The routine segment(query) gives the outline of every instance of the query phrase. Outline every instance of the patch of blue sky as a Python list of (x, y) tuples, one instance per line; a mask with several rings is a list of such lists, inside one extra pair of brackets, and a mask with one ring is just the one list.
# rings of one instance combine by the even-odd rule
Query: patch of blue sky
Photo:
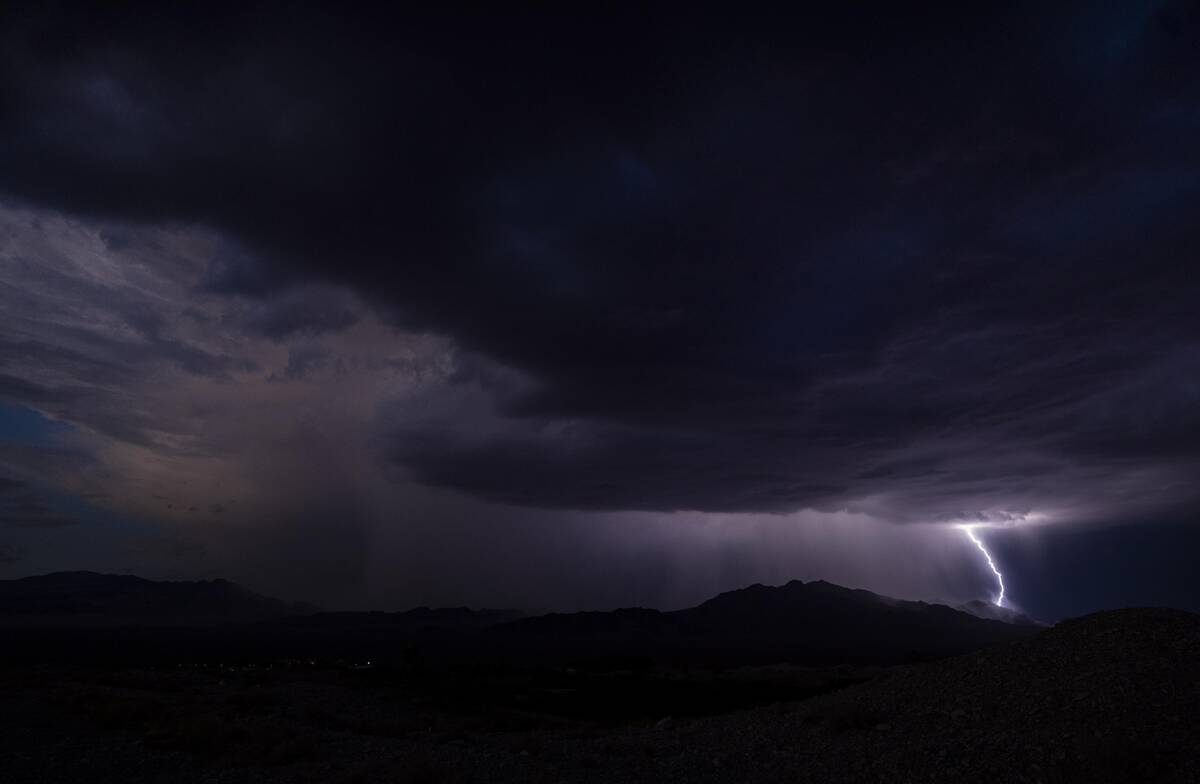
[(73, 429), (71, 425), (52, 419), (31, 408), (17, 405), (0, 404), (0, 441), (38, 446), (52, 446), (60, 443), (64, 437), (71, 433)]

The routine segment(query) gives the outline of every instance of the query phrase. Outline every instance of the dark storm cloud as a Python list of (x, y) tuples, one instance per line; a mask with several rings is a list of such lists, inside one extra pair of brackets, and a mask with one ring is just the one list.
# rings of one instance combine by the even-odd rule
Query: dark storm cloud
[[(510, 504), (580, 508), (758, 510), (863, 507), (900, 519), (968, 517), (1075, 503), (1093, 487), (1121, 485), (1126, 503), (1152, 491), (1178, 503), (1192, 502), (1183, 482), (1198, 458), (1195, 373), (1200, 335), (1195, 249), (1200, 246), (1200, 79), (1200, 18), (1194, 4), (1168, 3), (1151, 10), (1009, 4), (997, 9), (850, 9), (794, 19), (665, 14), (623, 18), (416, 15), (392, 19), (244, 10), (235, 13), (13, 12), (3, 34), (0, 185), (11, 199), (125, 220), (198, 222), (235, 238), (212, 259), (207, 290), (251, 299), (278, 297), (240, 322), (275, 340), (345, 329), (355, 319), (350, 309), (283, 296), (307, 279), (347, 286), (406, 328), (437, 331), (529, 380), (516, 392), (488, 389), (497, 426), (489, 435), (398, 415), (387, 418), (386, 453), (420, 479)], [(181, 342), (154, 346), (194, 374), (228, 373), (220, 357)], [(283, 373), (299, 378), (324, 359), (295, 348)], [(152, 342), (154, 322), (129, 322)]]
[(330, 350), (322, 346), (313, 346), (298, 346), (289, 351), (288, 360), (283, 372), (283, 378), (289, 380), (301, 380), (313, 372), (327, 367), (333, 354)]
[(350, 302), (327, 290), (308, 289), (289, 291), (275, 300), (259, 300), (254, 303), (252, 312), (246, 315), (243, 325), (248, 329), (278, 342), (297, 336), (312, 337), (342, 330), (354, 324), (358, 319), (358, 315)]

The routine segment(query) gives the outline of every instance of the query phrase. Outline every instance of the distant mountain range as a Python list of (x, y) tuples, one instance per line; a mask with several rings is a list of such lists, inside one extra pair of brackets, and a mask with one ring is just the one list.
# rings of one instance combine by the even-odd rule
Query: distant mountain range
[[(0, 582), (0, 627), (41, 629), (136, 628), (149, 635), (153, 629), (223, 627), (226, 642), (264, 651), (310, 650), (319, 653), (343, 655), (365, 650), (382, 651), (416, 642), (453, 642), (467, 637), (525, 655), (725, 657), (737, 660), (762, 658), (891, 659), (955, 654), (1030, 636), (1040, 627), (1023, 615), (979, 602), (958, 607), (901, 600), (820, 581), (793, 581), (779, 587), (756, 585), (720, 594), (696, 607), (668, 612), (639, 608), (523, 617), (517, 610), (417, 609), (401, 612), (320, 612), (308, 605), (290, 603), (257, 594), (227, 581), (157, 582), (131, 576), (67, 572)], [(188, 638), (219, 646), (218, 637), (189, 634)]]
[(839, 658), (863, 656), (943, 655), (967, 651), (1029, 636), (1038, 628), (1022, 616), (1002, 619), (988, 618), (940, 604), (900, 600), (823, 581), (805, 583), (797, 580), (778, 587), (758, 585), (723, 593), (698, 606), (671, 612), (640, 609), (543, 615), (512, 622), (495, 630), (507, 637), (548, 641), (587, 641), (601, 646), (643, 643), (682, 645), (729, 651), (746, 650), (799, 651)]
[(226, 580), (159, 582), (132, 576), (76, 571), (0, 581), (0, 626), (108, 626), (131, 625), (158, 626), (203, 625), (218, 623), (242, 623), (316, 612), (315, 608), (305, 604), (291, 603), (257, 594)]

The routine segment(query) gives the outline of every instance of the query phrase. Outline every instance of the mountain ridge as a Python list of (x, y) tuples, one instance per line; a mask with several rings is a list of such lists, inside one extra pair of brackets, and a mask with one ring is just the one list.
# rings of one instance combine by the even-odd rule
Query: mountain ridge
[(63, 627), (113, 626), (178, 627), (230, 624), (259, 627), (261, 634), (278, 633), (289, 639), (343, 635), (347, 640), (438, 639), (480, 634), (497, 641), (585, 647), (598, 645), (625, 650), (660, 647), (735, 650), (803, 650), (831, 655), (948, 655), (1025, 637), (1036, 625), (1024, 618), (994, 617), (963, 607), (899, 599), (823, 581), (792, 580), (776, 587), (757, 583), (718, 594), (693, 607), (667, 611), (633, 606), (611, 610), (526, 615), (518, 610), (419, 607), (397, 612), (322, 611), (315, 607), (264, 596), (224, 579), (192, 581), (154, 581), (136, 576), (73, 571), (0, 581), (0, 626)]
[(495, 627), (488, 632), (500, 637), (552, 644), (600, 647), (636, 653), (639, 648), (665, 647), (690, 653), (703, 650), (722, 653), (760, 653), (766, 656), (895, 660), (953, 655), (1022, 639), (1036, 632), (1039, 627), (980, 617), (944, 604), (902, 600), (823, 581), (805, 582), (794, 580), (779, 586), (752, 585), (719, 594), (693, 607), (671, 611), (625, 608), (607, 612), (560, 613), (529, 617)]
[(129, 574), (112, 574), (89, 571), (65, 571), (0, 581), (0, 625), (64, 625), (97, 626), (130, 624), (175, 625), (247, 622), (317, 612), (314, 606), (264, 596), (223, 578), (191, 581), (156, 581)]

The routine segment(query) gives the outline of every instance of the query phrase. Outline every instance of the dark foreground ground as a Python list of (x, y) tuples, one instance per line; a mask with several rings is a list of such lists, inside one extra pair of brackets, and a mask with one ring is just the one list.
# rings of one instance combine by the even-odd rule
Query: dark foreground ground
[(591, 668), (488, 666), (486, 656), (448, 663), (419, 658), (402, 667), (292, 662), (127, 669), (10, 665), (0, 675), (0, 782), (481, 782), (486, 781), (687, 782), (1200, 782), (1200, 616), (1175, 611), (1138, 609), (1108, 612), (1066, 622), (1025, 641), (941, 661), (901, 666), (622, 667), (619, 662)]

